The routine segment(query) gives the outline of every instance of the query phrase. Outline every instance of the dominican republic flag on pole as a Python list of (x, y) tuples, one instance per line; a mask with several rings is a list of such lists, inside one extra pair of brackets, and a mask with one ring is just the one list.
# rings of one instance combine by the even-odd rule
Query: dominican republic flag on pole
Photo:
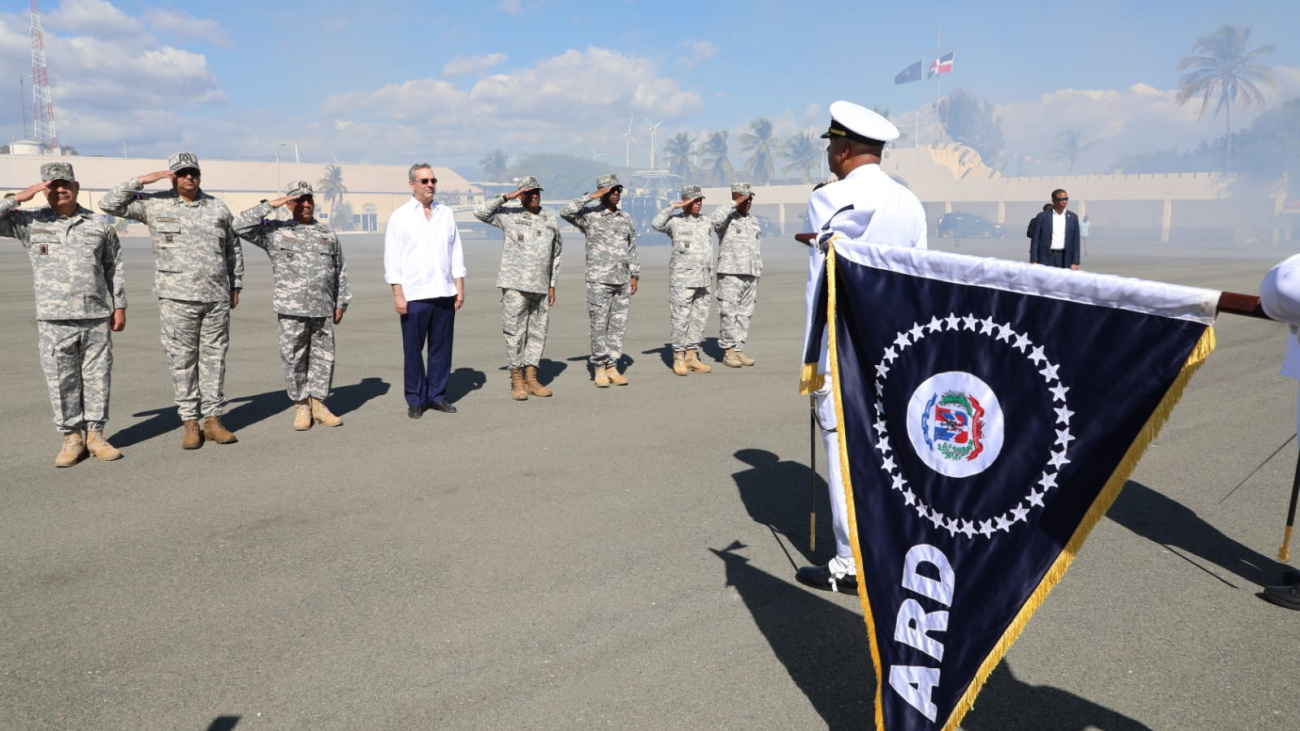
[(895, 76), (894, 84), (898, 85), (922, 80), (922, 62), (919, 60), (906, 68)]
[(953, 73), (954, 63), (954, 52), (949, 52), (931, 63), (927, 73), (927, 78), (930, 78), (937, 74)]
[(841, 462), (863, 606), (878, 680), (875, 705), (877, 731), (955, 730), (991, 672), (1063, 574), (1162, 426), (1193, 371), (1214, 347), (1213, 322), (1219, 292), (1055, 268), (909, 248), (880, 246), (839, 238), (832, 240), (808, 342), (819, 344), (829, 331), (829, 356), (840, 427)]

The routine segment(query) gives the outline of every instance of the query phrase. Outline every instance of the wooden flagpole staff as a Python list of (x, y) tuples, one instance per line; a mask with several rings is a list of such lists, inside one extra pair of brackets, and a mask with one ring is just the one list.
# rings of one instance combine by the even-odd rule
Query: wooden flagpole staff
[[(1262, 307), (1260, 297), (1253, 295), (1225, 291), (1221, 292), (1215, 313), (1227, 313), (1262, 319), (1270, 319)], [(1278, 554), (1279, 561), (1288, 561), (1290, 544), (1298, 505), (1300, 501), (1300, 458), (1298, 458), (1293, 484), (1283, 541)], [(796, 241), (811, 247), (817, 237), (816, 233), (801, 233), (794, 236)], [(815, 521), (815, 508), (812, 520)], [(813, 448), (815, 452), (815, 442)]]

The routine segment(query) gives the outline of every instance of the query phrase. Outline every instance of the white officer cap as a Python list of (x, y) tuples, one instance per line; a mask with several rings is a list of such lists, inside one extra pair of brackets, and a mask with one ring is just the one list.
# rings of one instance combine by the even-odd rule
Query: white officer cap
[(830, 128), (820, 138), (827, 139), (840, 137), (872, 145), (876, 145), (891, 142), (897, 139), (900, 133), (897, 127), (879, 114), (858, 104), (846, 101), (838, 101), (831, 104), (829, 110), (832, 117)]

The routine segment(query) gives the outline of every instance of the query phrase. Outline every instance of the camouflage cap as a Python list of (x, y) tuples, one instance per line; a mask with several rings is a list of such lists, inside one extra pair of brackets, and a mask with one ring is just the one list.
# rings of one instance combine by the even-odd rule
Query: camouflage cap
[(538, 179), (534, 176), (526, 176), (518, 180), (517, 186), (517, 190), (522, 191), (535, 189), (539, 191), (543, 189)]
[(683, 187), (682, 187), (680, 192), (682, 200), (687, 200), (704, 199), (700, 185), (688, 185)]
[(750, 183), (734, 183), (731, 187), (731, 192), (734, 194), (739, 194), (747, 196), (753, 195)]
[(286, 197), (313, 196), (313, 190), (310, 182), (302, 180), (291, 182), (286, 189)]
[(616, 175), (612, 174), (599, 177), (597, 181), (597, 189), (623, 187)]
[(171, 172), (179, 172), (180, 170), (192, 168), (196, 170), (200, 169), (199, 163), (197, 157), (191, 152), (184, 151), (173, 154), (169, 159), (168, 164)]
[(43, 164), (40, 169), (41, 177), (42, 182), (55, 181), (60, 181), (76, 182), (72, 164), (64, 162), (52, 162)]

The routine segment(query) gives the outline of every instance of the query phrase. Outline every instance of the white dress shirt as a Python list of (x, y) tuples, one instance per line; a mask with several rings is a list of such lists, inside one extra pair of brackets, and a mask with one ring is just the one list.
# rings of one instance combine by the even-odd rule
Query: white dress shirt
[(1066, 228), (1067, 220), (1066, 212), (1064, 210), (1059, 213), (1053, 212), (1051, 241), (1050, 245), (1050, 249), (1054, 251), (1064, 251), (1065, 247)]
[(404, 298), (409, 301), (458, 295), (454, 279), (463, 278), (466, 273), (461, 242), (452, 210), (435, 200), (431, 207), (431, 215), (426, 218), (422, 204), (414, 197), (392, 213), (386, 228), (384, 255), (385, 282), (401, 285)]

